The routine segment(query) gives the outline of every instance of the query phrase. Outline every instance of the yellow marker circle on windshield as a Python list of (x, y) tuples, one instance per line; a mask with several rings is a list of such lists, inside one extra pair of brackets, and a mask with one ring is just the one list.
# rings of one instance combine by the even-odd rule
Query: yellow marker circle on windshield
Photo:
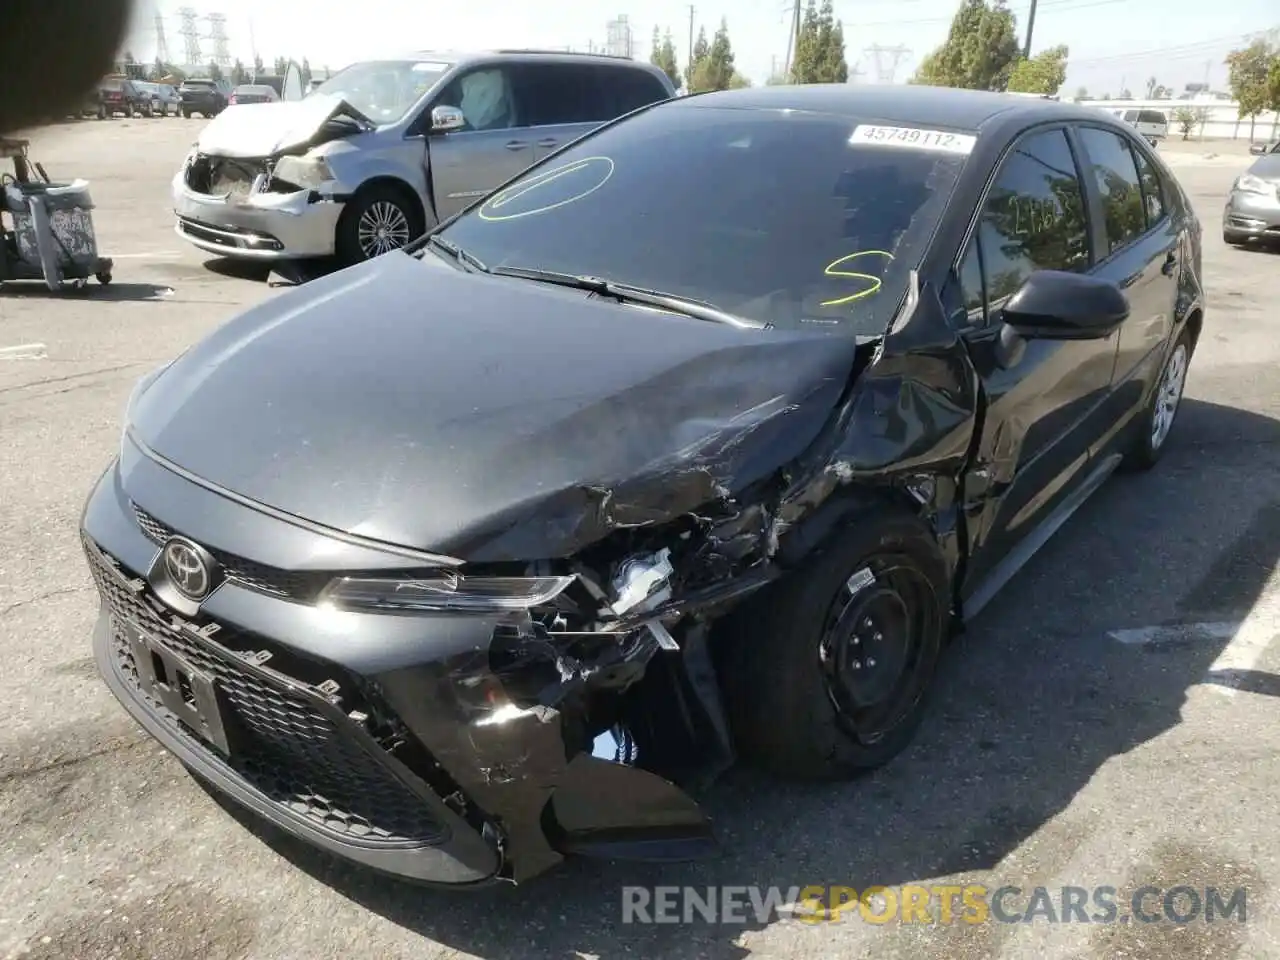
[(853, 302), (876, 293), (882, 287), (882, 280), (874, 275), (839, 268), (860, 258), (871, 256), (880, 256), (893, 260), (893, 254), (887, 251), (877, 250), (868, 250), (849, 254), (831, 262), (824, 270), (824, 276), (864, 280), (870, 282), (870, 287), (847, 296), (831, 300), (822, 301), (820, 305), (824, 307), (838, 306)]
[[(598, 190), (612, 177), (615, 166), (610, 158), (602, 156), (591, 156), (540, 172), (498, 192), (483, 204), (476, 213), (481, 219), (494, 222), (514, 219), (547, 212), (580, 200)], [(516, 202), (530, 197), (534, 205), (530, 208), (520, 209), (526, 205)], [(566, 187), (569, 195), (560, 195)]]

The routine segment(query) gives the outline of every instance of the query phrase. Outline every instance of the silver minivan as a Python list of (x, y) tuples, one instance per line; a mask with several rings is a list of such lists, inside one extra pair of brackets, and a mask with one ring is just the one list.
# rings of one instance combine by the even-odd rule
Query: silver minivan
[(299, 100), (230, 106), (205, 126), (172, 183), (177, 234), (205, 251), (228, 256), (273, 260), (334, 256), (349, 264), (396, 249), (472, 203), (535, 162), (611, 119), (674, 95), (672, 81), (656, 66), (619, 57), (533, 51), (499, 51), (458, 56), (424, 53), (351, 65)]

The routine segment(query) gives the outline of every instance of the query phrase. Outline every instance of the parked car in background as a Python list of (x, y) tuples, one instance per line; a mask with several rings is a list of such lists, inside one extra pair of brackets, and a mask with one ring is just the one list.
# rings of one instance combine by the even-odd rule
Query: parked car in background
[(672, 83), (659, 68), (627, 58), (529, 51), (504, 51), (464, 56), (421, 54), (354, 64), (299, 101), (238, 106), (205, 127), (172, 184), (178, 234), (205, 251), (232, 256), (279, 260), (337, 255), (344, 263), (358, 262), (402, 246), (532, 164), (608, 120), (673, 95)]
[(151, 82), (141, 82), (135, 81), (135, 85), (138, 89), (140, 97), (148, 102), (149, 112), (145, 115), (152, 116), (160, 116), (177, 115), (180, 110), (181, 99), (174, 88), (170, 85)]
[(1248, 169), (1234, 181), (1225, 206), (1223, 220), (1223, 240), (1229, 244), (1244, 245), (1250, 243), (1280, 243), (1280, 148), (1257, 157)]
[(152, 109), (151, 96), (140, 89), (138, 82), (124, 76), (116, 75), (105, 77), (98, 85), (105, 111), (108, 116), (119, 114), (129, 117), (139, 114), (150, 116)]
[(228, 98), (227, 105), (241, 105), (279, 102), (281, 98), (275, 89), (271, 86), (263, 84), (245, 84), (234, 88)]
[(181, 103), (180, 108), (183, 116), (189, 118), (195, 114), (210, 118), (218, 115), (227, 106), (231, 88), (227, 81), (198, 78), (183, 80), (178, 90)]
[(1124, 122), (1135, 128), (1139, 134), (1145, 138), (1151, 146), (1155, 147), (1168, 136), (1169, 123), (1167, 115), (1161, 111), (1152, 109), (1126, 109), (1118, 114)]

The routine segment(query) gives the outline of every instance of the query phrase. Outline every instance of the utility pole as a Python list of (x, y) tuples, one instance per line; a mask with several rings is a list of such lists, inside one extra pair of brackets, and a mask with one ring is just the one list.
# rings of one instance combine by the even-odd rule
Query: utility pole
[(695, 5), (688, 5), (689, 15), (688, 46), (688, 54), (686, 84), (686, 92), (691, 93), (694, 63), (693, 61), (694, 41), (694, 29)]
[(791, 24), (789, 30), (787, 53), (784, 68), (787, 82), (792, 82), (793, 78), (794, 57), (798, 51), (798, 44), (801, 25), (801, 0), (794, 0), (791, 11)]
[(1027, 24), (1027, 30), (1023, 54), (1024, 58), (1030, 59), (1031, 54), (1031, 46), (1037, 6), (1037, 0), (1031, 0)]

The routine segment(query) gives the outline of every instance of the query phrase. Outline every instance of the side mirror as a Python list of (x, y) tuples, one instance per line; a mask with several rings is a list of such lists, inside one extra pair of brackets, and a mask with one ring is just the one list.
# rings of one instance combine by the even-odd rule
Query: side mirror
[(1129, 315), (1129, 305), (1125, 294), (1112, 282), (1076, 273), (1043, 270), (1032, 273), (1007, 302), (1003, 310), (1003, 322), (1022, 339), (1067, 340), (1103, 339), (1114, 333)]
[(1267, 151), (1267, 145), (1263, 143), (1250, 143), (1250, 154), (1255, 155), (1264, 155)]
[(466, 126), (466, 119), (462, 111), (455, 107), (444, 105), (434, 106), (431, 113), (430, 133), (442, 133), (459, 130)]

